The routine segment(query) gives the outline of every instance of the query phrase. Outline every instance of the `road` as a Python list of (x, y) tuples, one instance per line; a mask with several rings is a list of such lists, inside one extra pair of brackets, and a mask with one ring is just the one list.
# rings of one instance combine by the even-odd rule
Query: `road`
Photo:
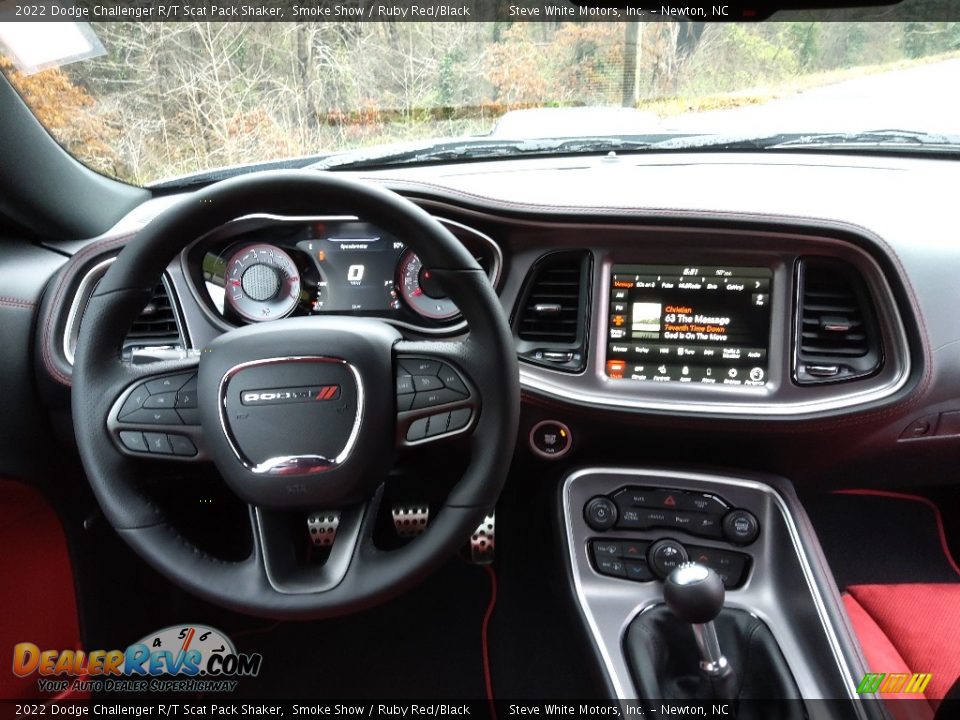
[(762, 104), (679, 115), (662, 121), (665, 132), (741, 134), (769, 134), (785, 132), (844, 132), (879, 129), (897, 129), (956, 134), (960, 131), (960, 58), (906, 69), (865, 76), (813, 89)]

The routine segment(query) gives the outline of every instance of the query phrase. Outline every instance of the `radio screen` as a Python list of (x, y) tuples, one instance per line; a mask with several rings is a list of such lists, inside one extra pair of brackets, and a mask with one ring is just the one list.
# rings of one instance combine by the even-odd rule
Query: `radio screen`
[(701, 266), (613, 265), (611, 279), (606, 373), (609, 378), (643, 381), (671, 381), (702, 384), (762, 386), (767, 380), (770, 321), (770, 302), (773, 273), (769, 268)]

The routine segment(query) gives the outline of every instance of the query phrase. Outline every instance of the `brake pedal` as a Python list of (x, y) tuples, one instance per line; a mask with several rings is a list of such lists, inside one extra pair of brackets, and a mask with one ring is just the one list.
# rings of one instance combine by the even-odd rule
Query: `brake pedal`
[(426, 530), (429, 520), (429, 505), (417, 505), (415, 506), (396, 506), (392, 508), (392, 515), (395, 531), (400, 538), (409, 538), (418, 536)]
[(310, 514), (307, 518), (307, 526), (309, 536), (314, 546), (324, 548), (332, 546), (334, 543), (340, 521), (340, 515), (339, 511), (320, 511)]
[(492, 564), (495, 554), (495, 510), (487, 515), (471, 536), (470, 546), (471, 556), (471, 561), (475, 564)]

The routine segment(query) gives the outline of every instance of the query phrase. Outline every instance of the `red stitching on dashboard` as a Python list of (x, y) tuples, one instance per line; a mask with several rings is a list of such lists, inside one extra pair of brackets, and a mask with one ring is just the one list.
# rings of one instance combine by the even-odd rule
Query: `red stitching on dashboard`
[(105, 253), (109, 250), (124, 244), (134, 237), (135, 233), (124, 235), (95, 242), (85, 246), (72, 257), (68, 261), (63, 274), (57, 285), (53, 299), (48, 308), (44, 322), (44, 330), (41, 345), (41, 354), (44, 366), (50, 374), (62, 384), (68, 387), (72, 385), (71, 378), (62, 372), (53, 361), (53, 338), (55, 319), (59, 317), (64, 294), (81, 267), (85, 267), (86, 262), (90, 257)]
[(481, 631), (482, 651), (482, 660), (486, 695), (489, 704), (491, 720), (496, 720), (497, 716), (493, 690), (488, 639), (490, 621), (497, 602), (497, 579), (496, 574), (491, 565), (484, 566), (490, 580), (490, 599), (483, 619)]
[(923, 504), (932, 510), (934, 515), (941, 546), (948, 563), (955, 572), (960, 576), (960, 567), (953, 557), (947, 540), (944, 523), (939, 508), (933, 501), (926, 497), (899, 492), (867, 489), (845, 489), (832, 491), (833, 494), (872, 496), (918, 502)]

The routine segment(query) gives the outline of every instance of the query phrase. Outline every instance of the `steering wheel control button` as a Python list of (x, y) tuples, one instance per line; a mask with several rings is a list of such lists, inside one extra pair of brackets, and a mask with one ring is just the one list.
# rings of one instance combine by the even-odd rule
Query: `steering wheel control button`
[(174, 375), (158, 378), (147, 382), (146, 387), (151, 395), (180, 390), (194, 375), (192, 374), (181, 374), (179, 375)]
[(753, 514), (743, 509), (738, 509), (730, 512), (723, 518), (723, 532), (725, 537), (732, 542), (743, 545), (749, 544), (755, 541), (760, 531), (759, 523)]
[(396, 391), (398, 395), (403, 395), (413, 393), (415, 390), (412, 376), (408, 375), (398, 375), (396, 382)]
[(165, 408), (169, 408), (174, 407), (176, 400), (177, 392), (173, 391), (169, 392), (159, 393), (148, 397), (144, 403), (143, 407), (148, 409)]
[(450, 412), (450, 417), (447, 429), (449, 433), (464, 428), (469, 424), (472, 414), (471, 408), (461, 408)]
[(430, 416), (427, 432), (427, 437), (433, 437), (447, 432), (449, 423), (450, 413), (441, 413), (436, 415)]
[(545, 420), (534, 425), (529, 434), (530, 447), (535, 454), (546, 459), (558, 459), (569, 453), (573, 440), (571, 431), (565, 424), (554, 420)]
[(142, 425), (179, 425), (183, 424), (180, 417), (176, 411), (172, 409), (161, 409), (163, 408), (152, 409), (142, 408), (122, 418), (122, 422), (126, 423)]
[(118, 434), (124, 447), (131, 451), (147, 453), (148, 449), (143, 433), (136, 431), (122, 431)]
[(618, 515), (616, 505), (607, 497), (600, 496), (591, 499), (587, 503), (584, 509), (584, 516), (587, 523), (592, 529), (599, 531), (607, 530), (611, 528), (616, 524)]
[[(459, 394), (445, 388), (423, 392), (417, 392), (410, 408), (414, 410), (438, 406), (464, 399)], [(421, 378), (415, 378), (416, 381)]]
[(145, 384), (141, 384), (133, 389), (121, 408), (118, 415), (118, 419), (125, 419), (126, 416), (142, 408), (150, 396)]
[(192, 441), (188, 438), (184, 436), (175, 434), (169, 434), (168, 438), (174, 455), (186, 457), (192, 457), (197, 455), (197, 450)]
[(427, 375), (413, 376), (414, 389), (418, 392), (438, 390), (444, 388), (443, 384), (438, 377)]
[(167, 435), (163, 433), (146, 432), (144, 435), (150, 453), (169, 455), (174, 453), (171, 446), (170, 441)]
[(457, 372), (447, 365), (442, 365), (438, 375), (439, 378), (445, 387), (464, 396), (468, 396), (469, 392), (467, 388)]
[(429, 376), (436, 377), (441, 369), (439, 361), (426, 359), (414, 358), (403, 358), (400, 364), (406, 369), (409, 374), (416, 376)]
[(408, 429), (406, 435), (406, 439), (409, 441), (415, 441), (420, 440), (426, 437), (430, 418), (422, 418), (413, 422)]
[(673, 539), (664, 539), (656, 542), (650, 547), (648, 555), (648, 562), (654, 574), (660, 579), (664, 579), (677, 567), (688, 559), (688, 554), (683, 545)]
[(197, 394), (197, 379), (195, 375), (191, 380), (186, 383), (176, 394), (175, 408), (193, 409), (198, 407)]
[(177, 408), (176, 412), (182, 421), (182, 424), (189, 425), (201, 425), (200, 417), (200, 413), (198, 409), (182, 408)]

